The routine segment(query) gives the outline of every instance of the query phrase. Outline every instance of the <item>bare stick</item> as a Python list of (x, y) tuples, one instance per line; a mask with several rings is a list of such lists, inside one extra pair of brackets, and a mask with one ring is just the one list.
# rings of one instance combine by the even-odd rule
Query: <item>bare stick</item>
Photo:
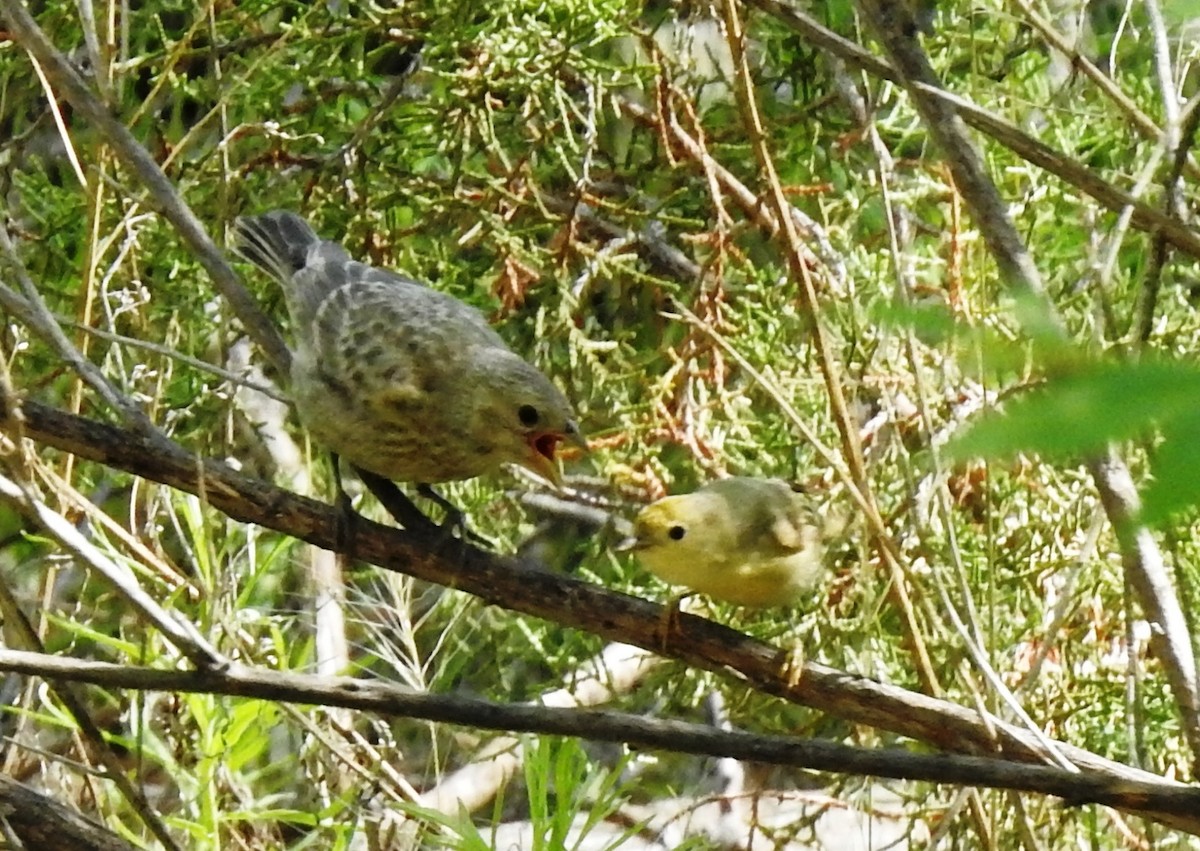
[(915, 753), (899, 748), (870, 749), (799, 737), (763, 735), (604, 710), (504, 704), (457, 695), (421, 693), (394, 684), (343, 677), (323, 677), (235, 665), (219, 672), (169, 671), (0, 649), (0, 670), (70, 679), (116, 688), (219, 694), (365, 710), (391, 715), (490, 729), (577, 737), (680, 752), (799, 767), (822, 771), (1028, 791), (1059, 796), (1070, 804), (1099, 803), (1127, 809), (1142, 808), (1195, 820), (1200, 810), (1200, 788), (1165, 780), (1135, 781), (983, 757)]
[(20, 0), (0, 0), (0, 14), (8, 24), (13, 40), (41, 65), (47, 76), (71, 105), (87, 118), (112, 147), (119, 158), (141, 181), (162, 213), (175, 227), (193, 254), (198, 258), (249, 334), (262, 349), (273, 366), (283, 376), (290, 375), (291, 354), (273, 323), (261, 310), (178, 191), (147, 151), (99, 98), (68, 58), (51, 43)]

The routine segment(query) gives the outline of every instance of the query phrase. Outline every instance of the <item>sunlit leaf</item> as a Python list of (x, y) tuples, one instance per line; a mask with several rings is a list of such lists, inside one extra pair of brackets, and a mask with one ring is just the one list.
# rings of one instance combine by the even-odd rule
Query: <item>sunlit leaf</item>
[(1022, 451), (1057, 459), (1073, 458), (1100, 449), (1110, 442), (1141, 436), (1156, 426), (1168, 428), (1175, 419), (1192, 411), (1200, 397), (1200, 369), (1196, 365), (1163, 361), (1149, 361), (1138, 363), (1101, 362), (1067, 375), (1060, 376), (1005, 403), (1002, 408), (972, 424), (949, 445), (954, 457), (1008, 457)]
[(1151, 465), (1152, 478), (1144, 492), (1142, 521), (1152, 525), (1159, 524), (1178, 511), (1200, 504), (1200, 409), (1179, 416), (1162, 429), (1162, 442), (1154, 455)]
[(1171, 25), (1185, 25), (1193, 23), (1200, 15), (1200, 0), (1167, 0), (1162, 5), (1162, 13), (1165, 20)]

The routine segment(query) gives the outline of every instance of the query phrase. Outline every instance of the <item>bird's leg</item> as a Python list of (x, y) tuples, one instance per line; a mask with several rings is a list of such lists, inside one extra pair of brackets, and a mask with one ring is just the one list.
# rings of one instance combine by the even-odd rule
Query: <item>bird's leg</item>
[(356, 467), (356, 473), (393, 519), (405, 529), (411, 531), (430, 531), (438, 528), (434, 522), (427, 516), (390, 480)]
[(798, 686), (802, 678), (806, 657), (805, 649), (801, 641), (795, 641), (789, 650), (780, 650), (780, 654), (784, 657), (780, 666), (780, 675), (790, 689)]
[(456, 506), (447, 499), (436, 492), (429, 483), (418, 483), (417, 490), (420, 495), (431, 501), (445, 512), (445, 518), (442, 525), (448, 528), (457, 528), (465, 531), (465, 516), (462, 510)]
[(661, 649), (665, 652), (668, 648), (669, 638), (671, 633), (680, 631), (679, 619), (681, 612), (680, 605), (684, 599), (693, 596), (697, 593), (693, 591), (672, 595), (664, 605), (660, 619), (657, 632), (660, 642)]
[[(419, 495), (431, 501), (443, 510), (444, 517), (439, 529), (438, 539), (435, 548), (440, 551), (446, 543), (455, 540), (454, 532), (459, 530), (458, 545), (462, 547), (470, 534), (466, 526), (464, 512), (447, 499), (436, 492), (430, 484), (422, 482), (417, 484), (417, 491)], [(462, 552), (460, 548), (460, 559)]]
[(427, 485), (419, 485), (418, 490), (424, 496), (428, 496), (447, 510), (447, 520), (440, 525), (422, 512), (402, 490), (389, 480), (356, 468), (358, 475), (396, 522), (408, 531), (421, 534), (431, 542), (434, 550), (440, 550), (443, 544), (454, 539), (453, 531), (456, 527), (461, 530), (463, 542), (469, 540), (477, 544), (493, 546), (490, 542), (470, 532), (465, 525), (462, 512), (438, 495)]
[(495, 547), (494, 543), (471, 531), (467, 525), (465, 513), (444, 497), (439, 494), (427, 483), (418, 483), (417, 488), (419, 494), (442, 508), (445, 514), (441, 527), (447, 538), (451, 537), (456, 529), (461, 539), (484, 547)]
[(341, 477), (340, 464), (340, 459), (337, 453), (330, 453), (336, 489), (335, 507), (336, 511), (334, 534), (335, 550), (339, 553), (351, 554), (353, 549), (358, 515), (354, 510), (351, 499), (346, 491)]

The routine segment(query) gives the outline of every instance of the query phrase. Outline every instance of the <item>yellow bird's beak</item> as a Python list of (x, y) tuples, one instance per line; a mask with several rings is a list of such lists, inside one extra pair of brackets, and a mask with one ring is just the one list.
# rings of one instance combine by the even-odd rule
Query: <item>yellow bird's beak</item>
[(627, 552), (636, 551), (645, 547), (645, 542), (634, 534), (625, 538), (615, 545), (613, 549), (618, 552)]

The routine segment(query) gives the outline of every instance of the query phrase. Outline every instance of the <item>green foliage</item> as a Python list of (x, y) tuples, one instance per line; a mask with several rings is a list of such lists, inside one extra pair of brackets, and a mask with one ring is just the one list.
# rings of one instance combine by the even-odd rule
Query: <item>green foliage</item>
[(1200, 460), (1193, 449), (1200, 434), (1195, 402), (1200, 396), (1200, 368), (1196, 364), (1150, 359), (1133, 363), (1099, 361), (1051, 379), (1005, 404), (1002, 412), (976, 422), (952, 445), (951, 452), (960, 459), (976, 455), (1003, 459), (1019, 452), (1037, 453), (1053, 461), (1070, 461), (1101, 453), (1112, 443), (1159, 435), (1161, 441), (1149, 464), (1154, 479), (1146, 494), (1145, 520), (1155, 523), (1165, 521), (1169, 512), (1200, 503)]
[(927, 345), (946, 346), (959, 353), (959, 365), (970, 369), (991, 385), (1033, 369), (1046, 376), (1016, 390), (994, 411), (969, 423), (946, 448), (950, 457), (963, 462), (975, 456), (1006, 461), (1021, 453), (1032, 453), (1056, 463), (1080, 462), (1122, 442), (1138, 440), (1156, 443), (1148, 463), (1150, 478), (1141, 519), (1153, 525), (1165, 523), (1172, 513), (1200, 504), (1200, 468), (1193, 449), (1200, 434), (1194, 408), (1200, 395), (1200, 367), (1190, 360), (1170, 359), (1154, 354), (1133, 361), (1092, 355), (1068, 342), (1048, 320), (1044, 305), (1033, 299), (1019, 299), (1013, 304), (1024, 335), (1016, 337), (961, 323), (940, 306), (884, 307), (876, 312), (878, 322), (907, 330)]
[[(1182, 776), (1190, 763), (1160, 664), (1139, 641), (1122, 642), (1143, 615), (1128, 603), (1113, 535), (1092, 535), (1096, 498), (1081, 461), (1119, 443), (1144, 489), (1143, 515), (1175, 536), (1171, 561), (1185, 590), (1200, 556), (1183, 519), (1200, 499), (1197, 260), (1175, 251), (1153, 281), (1153, 237), (980, 132), (975, 141), (1046, 284), (1044, 299), (1008, 293), (924, 126), (899, 87), (847, 71), (785, 23), (746, 8), (754, 84), (770, 150), (789, 201), (815, 225), (800, 232), (820, 309), (810, 315), (781, 240), (761, 226), (770, 195), (712, 40), (688, 52), (679, 19), (703, 23), (703, 4), (577, 0), (379, 4), (266, 0), (210, 5), (152, 0), (101, 15), (102, 74), (91, 68), (75, 4), (41, 4), (40, 25), (105, 84), (109, 102), (219, 242), (235, 215), (289, 207), (359, 258), (407, 273), (481, 308), (508, 341), (568, 391), (595, 449), (567, 469), (625, 517), (647, 500), (731, 473), (796, 479), (845, 528), (828, 543), (829, 582), (811, 603), (789, 610), (704, 609), (714, 618), (828, 665), (915, 688), (919, 682), (891, 585), (843, 480), (799, 427), (836, 455), (842, 445), (816, 345), (818, 325), (866, 451), (867, 474), (917, 603), (919, 625), (948, 698), (974, 708), (983, 690), (942, 607), (942, 591), (986, 644), (983, 653), (1041, 726), (1074, 745)], [(570, 741), (523, 739), (523, 769), (501, 797), (469, 812), (436, 811), (411, 799), (483, 754), (487, 741), (454, 727), (209, 696), (143, 695), (92, 689), (87, 699), (186, 848), (352, 848), (411, 829), (421, 847), (490, 848), (502, 826), (527, 822), (533, 847), (573, 847), (640, 804), (712, 794), (709, 766), (692, 757), (664, 754), (635, 767)], [(63, 139), (27, 60), (12, 41), (0, 55), (0, 186), (23, 263), (66, 334), (170, 435), (198, 455), (232, 460), (248, 473), (331, 500), (329, 465), (286, 411), (273, 420), (245, 404), (245, 389), (179, 356), (235, 370), (243, 332), (200, 265), (91, 127), (68, 108)], [(225, 518), (203, 501), (46, 450), (39, 455), (48, 501), (87, 531), (97, 546), (232, 658), (285, 671), (320, 671), (315, 602), (339, 597), (317, 581), (306, 546)], [(532, 701), (562, 686), (603, 648), (598, 638), (357, 564), (343, 575), (349, 673), (509, 702)], [(941, 3), (921, 42), (948, 89), (1021, 127), (1109, 182), (1163, 209), (1161, 148), (1083, 74), (1054, 75), (1055, 54), (1010, 3)], [(105, 586), (6, 511), (0, 518), (0, 571), (24, 605), (44, 605), (43, 640), (53, 652), (149, 666), (180, 665), (172, 650)], [(499, 476), (443, 489), (499, 552), (537, 552), (581, 578), (655, 600), (670, 594), (602, 534), (522, 507), (523, 480)], [(893, 736), (763, 695), (723, 675), (664, 664), (611, 703), (629, 711), (700, 721), (703, 698), (719, 691), (734, 727), (877, 745)], [(1097, 2), (1081, 47), (1145, 113), (1161, 112), (1151, 39), (1140, 12), (1123, 28)], [(6, 317), (3, 358), (19, 393), (103, 419), (114, 415), (18, 317)], [(982, 805), (996, 845), (1029, 830), (1048, 847), (1118, 847), (1090, 810), (988, 796)], [(44, 689), (15, 700), (16, 748), (31, 765), (59, 752), (72, 762), (71, 719)], [(942, 822), (953, 791), (916, 786), (901, 812), (909, 824), (944, 824), (955, 848), (986, 846), (966, 815)], [(109, 783), (79, 805), (140, 843), (149, 835)], [(758, 202), (747, 206), (654, 121), (668, 115)], [(816, 1), (805, 8), (843, 36), (876, 50), (850, 3)], [(277, 286), (238, 265), (256, 301), (290, 335)], [(784, 796), (802, 797), (812, 778), (775, 774)], [(157, 351), (81, 331), (79, 325), (152, 343)], [(1173, 41), (1182, 89), (1192, 46)], [(828, 793), (856, 803), (854, 788), (824, 777)], [(1152, 289), (1149, 339), (1132, 346)], [(1190, 17), (1188, 2), (1163, 5), (1173, 24)], [(82, 188), (63, 150), (70, 143), (89, 183)], [(261, 382), (287, 389), (253, 351)], [(853, 89), (867, 105), (869, 129), (845, 93)], [(639, 818), (611, 841), (635, 844)], [(1136, 719), (1142, 741), (1126, 740), (1124, 719)], [(1183, 204), (1192, 203), (1194, 177), (1184, 170)], [(88, 501), (113, 523), (84, 520)], [(418, 49), (423, 69), (399, 79)]]

